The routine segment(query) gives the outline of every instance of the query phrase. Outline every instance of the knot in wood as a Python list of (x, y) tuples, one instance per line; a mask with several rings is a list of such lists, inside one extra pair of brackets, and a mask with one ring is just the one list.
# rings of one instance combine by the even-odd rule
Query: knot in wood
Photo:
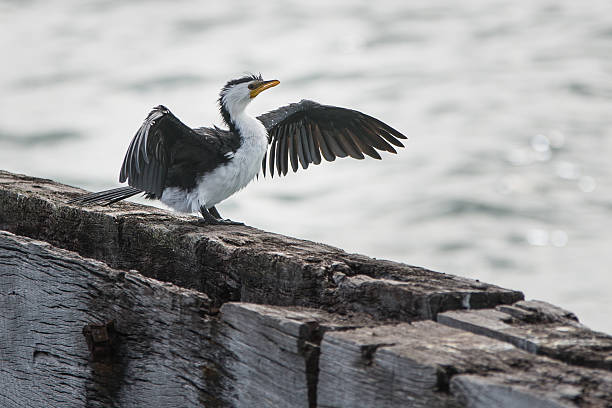
[(117, 334), (114, 321), (110, 321), (103, 324), (91, 324), (84, 326), (83, 331), (90, 353), (90, 355), (93, 361), (104, 361), (110, 358), (114, 353), (116, 342)]

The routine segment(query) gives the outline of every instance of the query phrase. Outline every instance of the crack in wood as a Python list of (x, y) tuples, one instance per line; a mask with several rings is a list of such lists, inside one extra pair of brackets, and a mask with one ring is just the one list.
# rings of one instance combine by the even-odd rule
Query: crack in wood
[[(542, 303), (520, 302), (522, 294), (483, 283), (342, 251), (328, 246), (263, 232), (248, 227), (199, 229), (186, 217), (175, 217), (155, 208), (144, 214), (144, 207), (124, 203), (112, 208), (80, 209), (63, 204), (62, 199), (77, 190), (66, 186), (0, 171), (0, 179), (13, 178), (19, 182), (0, 185), (0, 227), (49, 241), (50, 245), (0, 231), (0, 326), (9, 341), (0, 342), (0, 349), (7, 357), (0, 366), (0, 406), (141, 406), (153, 403), (157, 406), (316, 406), (323, 407), (462, 406), (503, 406), (509, 395), (515, 397), (512, 407), (581, 405), (596, 406), (609, 399), (612, 382), (609, 371), (572, 366), (607, 363), (607, 336), (598, 336), (580, 326), (568, 311), (554, 310)], [(509, 344), (471, 333), (478, 322), (468, 322), (459, 330), (418, 319), (437, 318), (441, 320), (495, 312), (500, 317), (489, 331), (516, 330), (504, 334), (519, 343), (533, 342), (540, 354), (561, 355), (568, 364), (529, 354)], [(111, 348), (111, 326), (99, 324), (101, 332), (81, 332), (84, 325), (113, 321), (117, 340)], [(89, 358), (86, 337), (104, 350), (105, 359)], [(55, 248), (61, 245), (107, 264)], [(233, 303), (228, 300), (248, 300), (256, 303)], [(528, 329), (533, 339), (518, 331)]]

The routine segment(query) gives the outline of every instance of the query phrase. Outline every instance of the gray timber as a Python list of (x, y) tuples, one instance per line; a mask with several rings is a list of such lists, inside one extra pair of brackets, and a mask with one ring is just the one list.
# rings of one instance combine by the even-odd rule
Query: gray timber
[(492, 407), (612, 407), (611, 336), (589, 330), (570, 312), (544, 302), (524, 301), (520, 292), (417, 267), (350, 254), (330, 246), (273, 234), (248, 227), (200, 227), (193, 224), (194, 217), (179, 216), (157, 209), (129, 203), (108, 207), (79, 208), (64, 203), (83, 191), (51, 181), (0, 171), (0, 407), (199, 407)]

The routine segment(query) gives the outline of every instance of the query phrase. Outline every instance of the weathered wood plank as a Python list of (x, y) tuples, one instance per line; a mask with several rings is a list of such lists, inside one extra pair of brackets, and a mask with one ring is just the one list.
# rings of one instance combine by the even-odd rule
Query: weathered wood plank
[(574, 314), (558, 307), (541, 301), (522, 301), (510, 306), (500, 306), (495, 309), (463, 311), (451, 311), (439, 314), (436, 318), (438, 322), (446, 325), (508, 342), (526, 351), (551, 357), (567, 363), (589, 367), (612, 370), (612, 336), (594, 331), (579, 323)]
[[(219, 365), (224, 359), (223, 351), (210, 346), (209, 338), (214, 334), (213, 318), (209, 317), (210, 299), (204, 294), (149, 279), (137, 273), (114, 270), (102, 263), (82, 258), (75, 254), (45, 244), (0, 231), (0, 407), (86, 406), (91, 407), (121, 406), (125, 407), (146, 406), (154, 402), (158, 407), (198, 406), (203, 402), (218, 402), (217, 395), (232, 393), (227, 378), (207, 376), (206, 364)], [(108, 355), (92, 362), (83, 330), (86, 325), (104, 323), (113, 320), (117, 333)]]
[(309, 394), (314, 395), (316, 384), (309, 380), (308, 367), (313, 364), (308, 360), (312, 357), (307, 345), (317, 333), (316, 322), (301, 322), (278, 313), (274, 316), (269, 315), (276, 310), (262, 306), (263, 310), (254, 310), (241, 304), (227, 303), (222, 308), (222, 319), (226, 326), (223, 331), (230, 352), (237, 356), (226, 368), (231, 375), (242, 380), (237, 390), (234, 404), (246, 407), (276, 406), (281, 407), (302, 407), (311, 406)]
[(394, 407), (398, 406), (429, 407), (526, 407), (606, 406), (612, 399), (612, 375), (607, 371), (570, 366), (545, 357), (535, 356), (506, 343), (428, 321), (325, 333), (321, 345), (318, 397), (318, 407)]
[[(462, 395), (461, 399), (462, 403), (471, 408), (489, 408), (493, 407), (516, 408), (567, 408), (576, 406), (576, 404), (560, 400), (556, 394), (552, 399), (549, 395), (534, 392), (525, 392), (523, 388), (517, 391), (515, 384), (515, 380), (512, 375), (507, 379), (507, 383), (500, 378), (506, 376), (499, 374), (494, 377), (488, 377), (467, 374), (454, 377), (451, 382), (451, 389), (454, 394)], [(578, 398), (580, 393), (574, 386), (566, 386), (561, 391), (562, 395), (567, 396), (567, 400), (573, 400)], [(599, 406), (596, 404), (589, 404), (588, 406)]]
[[(510, 407), (605, 406), (612, 400), (612, 374), (608, 371), (575, 367), (527, 353), (509, 344), (431, 322), (385, 325), (366, 314), (339, 315), (312, 309), (237, 303), (227, 303), (218, 314), (206, 295), (147, 278), (135, 272), (121, 272), (102, 264), (30, 239), (0, 231), (0, 406), (9, 408), (58, 406), (133, 407), (153, 404), (159, 407), (237, 407), (316, 406), (374, 406)], [(90, 353), (83, 330), (91, 324), (114, 321), (115, 340), (106, 346), (108, 353)]]
[[(137, 273), (114, 270), (103, 263), (81, 257), (75, 253), (55, 248), (48, 244), (0, 231), (0, 404), (2, 408), (64, 406), (110, 407), (140, 407), (152, 404), (156, 407), (243, 407), (314, 406), (316, 401), (319, 343), (323, 332), (379, 324), (366, 315), (333, 315), (320, 310), (237, 303), (224, 304), (219, 314), (211, 305), (210, 299), (204, 294), (147, 278)], [(109, 343), (93, 337), (91, 325), (113, 321)], [(88, 348), (88, 338), (96, 347), (93, 354)]]
[(296, 305), (322, 308), (331, 312), (366, 312), (379, 319), (411, 321), (415, 319), (432, 318), (439, 312), (464, 308), (484, 308), (513, 303), (523, 298), (523, 293), (395, 262), (377, 260), (343, 251), (329, 246), (269, 233), (252, 228), (231, 226), (199, 227), (192, 224), (194, 217), (179, 216), (155, 208), (128, 203), (119, 203), (112, 207), (82, 208), (65, 204), (68, 199), (84, 191), (50, 181), (0, 171), (0, 229), (41, 240), (104, 262), (114, 268), (125, 270), (135, 269), (147, 276), (206, 293), (217, 307), (230, 300), (279, 305)]
[(232, 405), (246, 407), (315, 407), (318, 375), (319, 344), (324, 332), (330, 330), (342, 330), (369, 325), (380, 324), (364, 316), (358, 315), (349, 317), (330, 314), (322, 311), (302, 308), (285, 308), (243, 303), (226, 303), (221, 309), (222, 332), (224, 348), (236, 358), (227, 361), (226, 371), (231, 377), (240, 379), (239, 384), (236, 388), (235, 399), (230, 401)]

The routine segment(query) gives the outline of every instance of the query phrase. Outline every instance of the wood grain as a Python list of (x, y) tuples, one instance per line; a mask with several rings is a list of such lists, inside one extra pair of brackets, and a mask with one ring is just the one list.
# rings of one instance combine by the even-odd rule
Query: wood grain
[(0, 240), (0, 407), (86, 406), (91, 407), (356, 407), (612, 407), (612, 373), (610, 369), (610, 336), (584, 328), (572, 313), (541, 301), (523, 301), (521, 292), (416, 267), (348, 253), (333, 247), (274, 234), (247, 227), (200, 227), (193, 224), (194, 218), (128, 203), (112, 207), (78, 208), (63, 203), (81, 190), (49, 181), (0, 171), (0, 231)]
[[(206, 338), (210, 337), (213, 326), (209, 317), (210, 299), (204, 294), (147, 278), (137, 273), (114, 270), (99, 262), (82, 258), (70, 252), (56, 249), (47, 244), (0, 232), (0, 356), (0, 407), (86, 406), (95, 407), (122, 406), (144, 406), (155, 400), (157, 406), (195, 406), (206, 400), (210, 382), (201, 372), (201, 367), (208, 361), (218, 361), (215, 350), (209, 348)], [(99, 324), (113, 320), (119, 335), (117, 345), (112, 356), (104, 361), (92, 362), (82, 328), (89, 324)], [(215, 388), (222, 388), (224, 384), (215, 384)]]
[(530, 354), (507, 343), (428, 321), (409, 324), (389, 325), (326, 333), (321, 344), (318, 402), (318, 407), (352, 407), (356, 406), (383, 407), (409, 406), (414, 407), (552, 407), (581, 406), (603, 407), (611, 402), (612, 377), (608, 371), (571, 366), (551, 359)]
[(603, 369), (612, 371), (612, 336), (602, 333), (593, 331), (578, 322), (577, 317), (571, 312), (545, 302), (533, 301), (519, 301), (513, 305), (499, 306), (495, 309), (463, 311), (450, 311), (437, 315), (437, 321), (446, 325), (508, 342), (516, 346), (532, 353), (548, 356), (570, 364)]
[(212, 226), (204, 227), (193, 225), (195, 217), (181, 216), (151, 207), (129, 203), (119, 203), (111, 207), (80, 207), (64, 203), (84, 191), (47, 180), (0, 171), (0, 229), (48, 242), (54, 245), (106, 263), (113, 268), (124, 270), (134, 269), (146, 276), (206, 293), (217, 307), (228, 301), (239, 301), (287, 306), (292, 305), (322, 308), (330, 312), (364, 312), (381, 319), (398, 320), (431, 319), (439, 312), (464, 308), (487, 308), (522, 300), (523, 293), (475, 281), (400, 263), (373, 259), (359, 254), (349, 254), (334, 247), (266, 232), (246, 226)]

